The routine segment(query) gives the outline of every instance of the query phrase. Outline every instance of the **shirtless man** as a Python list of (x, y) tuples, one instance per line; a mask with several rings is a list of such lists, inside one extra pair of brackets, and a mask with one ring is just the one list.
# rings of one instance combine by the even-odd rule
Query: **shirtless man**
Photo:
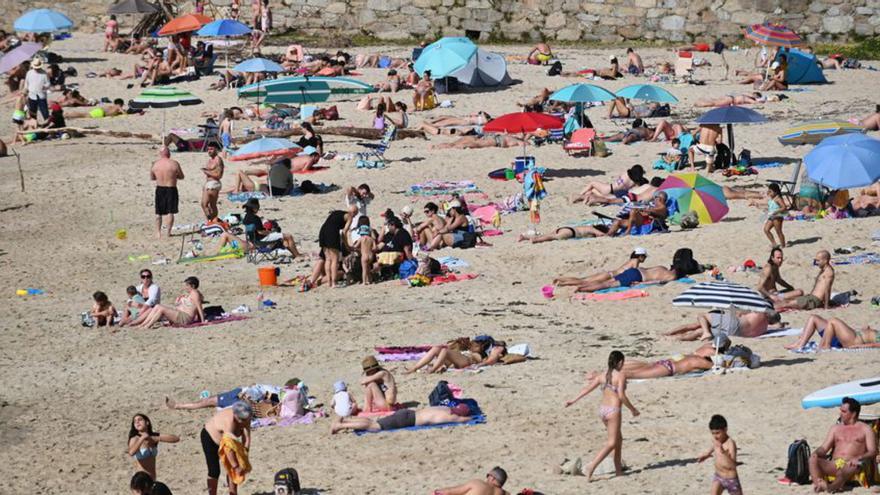
[(604, 289), (618, 287), (629, 287), (643, 283), (660, 283), (673, 281), (679, 278), (674, 270), (661, 266), (641, 268), (630, 268), (613, 277), (609, 280), (601, 282), (592, 282), (584, 284), (578, 286), (575, 292), (593, 292)]
[(705, 158), (708, 173), (713, 173), (715, 157), (717, 152), (716, 145), (722, 142), (722, 130), (720, 125), (716, 124), (703, 124), (698, 127), (699, 133), (697, 143), (692, 146), (688, 149), (689, 160), (691, 165), (691, 171), (695, 171), (695, 153), (699, 152), (701, 156)]
[(364, 411), (368, 412), (377, 411), (389, 411), (397, 402), (397, 392), (395, 379), (389, 371), (381, 367), (374, 356), (367, 356), (362, 362), (362, 366), (365, 377), (361, 380), (361, 384), (364, 388), (365, 397), (364, 406)]
[(592, 275), (583, 278), (573, 277), (560, 277), (553, 280), (553, 284), (557, 286), (578, 286), (590, 283), (597, 283), (610, 280), (624, 271), (633, 268), (639, 268), (640, 265), (645, 262), (648, 255), (646, 249), (641, 247), (635, 247), (628, 260), (618, 268), (612, 271), (602, 271)]
[(224, 168), (224, 164), (222, 159), (219, 155), (218, 145), (212, 142), (207, 145), (208, 163), (201, 169), (205, 176), (206, 180), (203, 189), (201, 201), (201, 206), (207, 220), (211, 220), (218, 217), (219, 213), (217, 204), (220, 191), (222, 187), (221, 180), (223, 176)]
[(733, 105), (747, 105), (771, 102), (778, 102), (788, 98), (786, 95), (781, 94), (775, 95), (763, 96), (762, 93), (756, 91), (748, 94), (729, 95), (718, 98), (708, 98), (697, 100), (694, 104), (695, 107), (721, 107)]
[[(777, 303), (785, 302), (789, 300), (793, 300), (803, 295), (803, 291), (795, 289), (781, 277), (780, 270), (781, 265), (784, 261), (784, 257), (782, 249), (778, 246), (772, 248), (767, 264), (762, 268), (760, 281), (755, 289), (772, 302)], [(779, 292), (778, 287), (783, 287), (784, 292)]]
[(771, 326), (777, 327), (781, 320), (781, 316), (777, 311), (766, 312), (749, 312), (738, 314), (735, 319), (731, 319), (729, 313), (725, 311), (711, 311), (697, 317), (697, 322), (681, 326), (664, 334), (680, 341), (709, 340), (715, 335), (723, 333), (729, 336), (738, 336), (748, 338), (754, 338), (767, 333)]
[(499, 148), (520, 147), (524, 145), (524, 139), (505, 134), (492, 134), (494, 135), (476, 136), (464, 136), (452, 142), (433, 145), (429, 149), (466, 149), (489, 148), (495, 147)]
[(465, 423), (472, 419), (470, 408), (465, 404), (459, 404), (451, 408), (443, 406), (432, 406), (416, 410), (412, 409), (401, 409), (390, 415), (376, 419), (368, 417), (336, 417), (331, 426), (331, 433), (334, 434), (345, 430), (378, 432), (410, 427), (456, 423)]
[(68, 110), (65, 114), (65, 118), (69, 119), (88, 118), (93, 118), (97, 119), (107, 117), (112, 117), (126, 114), (125, 105), (125, 100), (118, 98), (111, 103), (99, 105), (89, 109)]
[(554, 58), (554, 56), (550, 47), (547, 43), (540, 42), (531, 50), (527, 56), (527, 62), (531, 64), (540, 65), (545, 65)]
[(432, 495), (508, 495), (508, 492), (502, 489), (507, 479), (507, 472), (501, 468), (496, 466), (486, 476), (486, 480), (473, 479), (463, 484), (453, 487), (435, 490)]
[(825, 250), (821, 250), (816, 255), (814, 262), (818, 268), (819, 272), (814, 282), (813, 288), (810, 294), (802, 295), (794, 299), (786, 298), (786, 300), (775, 302), (776, 310), (787, 309), (813, 310), (821, 307), (827, 310), (830, 306), (831, 292), (835, 274), (834, 270), (830, 263), (830, 253)]
[(644, 67), (643, 62), (640, 56), (631, 48), (631, 47), (627, 49), (628, 67), (628, 72), (631, 74), (638, 75), (644, 73)]
[(876, 105), (875, 112), (858, 121), (857, 124), (870, 131), (875, 131), (880, 130), (880, 105)]
[[(206, 422), (200, 434), (202, 446), (208, 470), (207, 486), (209, 495), (217, 495), (218, 482), (221, 471), (220, 467), (219, 450), (223, 436), (230, 436), (234, 438), (241, 437), (241, 442), (247, 452), (250, 448), (251, 438), (250, 425), (252, 414), (252, 407), (245, 402), (237, 402), (231, 407), (218, 412)], [(230, 451), (227, 456), (232, 467), (236, 472), (241, 473), (241, 468), (235, 455)], [(230, 495), (237, 495), (237, 486), (227, 475), (227, 480)]]
[(559, 240), (598, 237), (602, 237), (607, 235), (607, 226), (599, 225), (595, 226), (585, 225), (580, 226), (563, 226), (556, 229), (554, 233), (542, 235), (534, 234), (521, 234), (518, 238), (518, 242), (529, 241), (533, 244)]
[[(828, 491), (833, 492), (840, 491), (856, 474), (863, 473), (867, 465), (874, 462), (878, 452), (876, 438), (870, 426), (858, 420), (861, 406), (857, 400), (845, 396), (840, 407), (840, 422), (831, 427), (822, 445), (814, 450), (810, 457), (809, 468), (814, 490), (818, 492)], [(829, 483), (828, 476), (834, 476), (834, 481)], [(827, 460), (826, 456), (831, 453), (833, 460)]]
[(174, 216), (178, 211), (179, 198), (176, 181), (184, 179), (184, 174), (179, 163), (170, 158), (170, 151), (166, 146), (159, 149), (159, 159), (153, 163), (150, 172), (150, 179), (156, 182), (155, 197), (156, 229), (157, 239), (161, 239), (163, 220), (167, 223), (168, 235), (170, 238), (174, 220)]

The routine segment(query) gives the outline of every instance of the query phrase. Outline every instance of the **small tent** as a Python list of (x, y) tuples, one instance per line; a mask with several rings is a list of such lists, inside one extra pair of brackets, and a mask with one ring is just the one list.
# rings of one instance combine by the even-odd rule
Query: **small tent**
[(782, 50), (779, 53), (786, 55), (788, 63), (787, 80), (788, 84), (810, 84), (827, 83), (822, 70), (819, 66), (815, 55), (807, 53), (794, 49)]
[(512, 81), (507, 71), (507, 63), (503, 56), (479, 48), (466, 65), (450, 74), (451, 77), (455, 77), (461, 83), (473, 87), (489, 87), (503, 85), (509, 85)]

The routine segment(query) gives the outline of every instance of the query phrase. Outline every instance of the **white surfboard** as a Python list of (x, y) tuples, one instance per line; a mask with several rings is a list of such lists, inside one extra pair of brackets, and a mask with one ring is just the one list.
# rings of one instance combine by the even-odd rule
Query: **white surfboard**
[(880, 377), (873, 377), (840, 384), (825, 388), (812, 393), (804, 397), (802, 401), (802, 408), (807, 409), (815, 407), (832, 408), (841, 405), (843, 397), (850, 397), (857, 400), (862, 405), (880, 402)]

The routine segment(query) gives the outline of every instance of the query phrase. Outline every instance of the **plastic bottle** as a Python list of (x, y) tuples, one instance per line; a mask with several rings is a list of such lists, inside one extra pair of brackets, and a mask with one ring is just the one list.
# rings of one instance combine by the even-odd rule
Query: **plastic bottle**
[(203, 399), (208, 399), (210, 396), (210, 392), (207, 390), (203, 390), (200, 394), (200, 398)]
[(258, 293), (257, 298), (257, 310), (259, 311), (263, 310), (263, 308), (264, 294), (262, 290)]

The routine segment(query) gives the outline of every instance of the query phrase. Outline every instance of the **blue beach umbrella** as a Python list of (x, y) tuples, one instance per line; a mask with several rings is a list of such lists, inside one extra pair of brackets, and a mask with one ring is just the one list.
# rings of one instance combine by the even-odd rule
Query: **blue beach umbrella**
[(866, 186), (880, 180), (880, 140), (861, 134), (846, 134), (825, 139), (804, 157), (804, 162), (810, 179), (831, 189), (838, 190)]
[(767, 119), (761, 114), (751, 109), (740, 106), (731, 105), (712, 109), (696, 119), (696, 123), (701, 124), (726, 124), (728, 131), (729, 147), (732, 154), (734, 149), (733, 124), (758, 124), (767, 122)]
[(14, 22), (14, 27), (15, 31), (23, 32), (46, 33), (50, 33), (69, 30), (73, 27), (73, 23), (68, 17), (61, 13), (50, 9), (37, 9), (26, 12)]
[(264, 58), (251, 58), (240, 63), (233, 68), (233, 71), (246, 73), (265, 72), (269, 72), (273, 73), (282, 72), (285, 70), (282, 66), (275, 62)]
[(662, 103), (677, 103), (678, 99), (665, 89), (654, 85), (646, 84), (638, 84), (625, 87), (616, 92), (616, 96), (629, 99), (634, 99)]
[(205, 25), (196, 32), (196, 35), (207, 37), (227, 37), (242, 36), (251, 33), (251, 29), (246, 25), (238, 21), (230, 19), (218, 19)]
[(449, 75), (465, 66), (477, 52), (477, 46), (468, 39), (459, 37), (460, 38), (444, 38), (432, 44), (425, 48), (414, 65), (416, 72), (423, 75), (426, 71), (430, 71), (433, 78), (441, 78)]
[(561, 89), (550, 95), (549, 100), (577, 103), (610, 101), (616, 99), (615, 94), (599, 86), (590, 84), (572, 84)]

